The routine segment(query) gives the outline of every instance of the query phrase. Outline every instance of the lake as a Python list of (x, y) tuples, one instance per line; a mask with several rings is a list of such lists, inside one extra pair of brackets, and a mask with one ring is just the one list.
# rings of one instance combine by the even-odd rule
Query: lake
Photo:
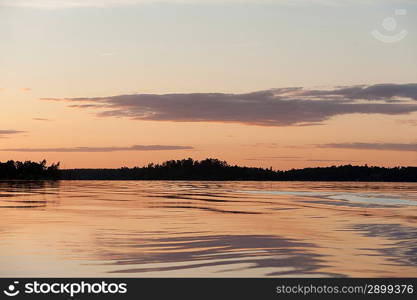
[(0, 183), (0, 277), (346, 277), (417, 277), (417, 183), (305, 182), (228, 182), (166, 181), (16, 181)]

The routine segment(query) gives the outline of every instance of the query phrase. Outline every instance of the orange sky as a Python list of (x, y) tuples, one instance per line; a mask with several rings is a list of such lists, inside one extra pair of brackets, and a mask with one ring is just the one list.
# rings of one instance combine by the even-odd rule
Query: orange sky
[[(45, 158), (52, 162), (61, 161), (64, 168), (81, 167), (113, 167), (143, 165), (149, 162), (159, 162), (170, 159), (216, 157), (235, 164), (270, 167), (281, 169), (338, 164), (371, 164), (391, 166), (400, 165), (417, 165), (417, 151), (370, 150), (322, 148), (316, 145), (331, 143), (346, 143), (367, 142), (382, 143), (388, 141), (392, 143), (412, 143), (417, 128), (405, 121), (414, 119), (417, 114), (395, 116), (377, 115), (346, 115), (333, 117), (319, 126), (262, 126), (215, 122), (138, 121), (125, 118), (115, 118), (97, 117), (93, 111), (69, 108), (64, 103), (39, 100), (35, 92), (3, 91), (2, 96), (16, 97), (8, 105), (7, 115), (3, 113), (2, 124), (4, 128), (25, 131), (21, 133), (5, 135), (1, 138), (1, 148), (6, 149), (21, 148), (26, 149), (49, 148), (98, 147), (129, 147), (133, 145), (176, 145), (193, 147), (195, 149), (177, 150), (91, 152), (56, 152), (52, 151), (28, 152), (4, 151), (0, 152), (0, 161), (9, 159), (22, 160), (40, 160)], [(37, 120), (46, 118), (51, 120)]]
[[(389, 4), (363, 5), (358, 3), (343, 7), (315, 3), (299, 9), (289, 6), (237, 3), (226, 5), (138, 4), (108, 8), (102, 7), (3, 7), (0, 0), (0, 32), (3, 42), (0, 75), (0, 160), (36, 160), (61, 161), (63, 168), (133, 166), (172, 159), (216, 157), (234, 164), (282, 169), (341, 164), (365, 164), (390, 166), (417, 165), (417, 76), (416, 64), (417, 40), (411, 35), (395, 44), (387, 44), (373, 38), (369, 32), (374, 28), (381, 28), (381, 21), (394, 12)], [(415, 6), (404, 3), (408, 14), (398, 19), (398, 25), (411, 32), (415, 27)], [(118, 95), (133, 95), (127, 106), (122, 106)], [(362, 11), (354, 25), (346, 15), (357, 11)], [(75, 108), (70, 105), (104, 105), (104, 107)], [(359, 87), (357, 92), (344, 91), (340, 86)], [(288, 93), (276, 89), (303, 87)], [(114, 116), (102, 116), (106, 110)], [(42, 98), (53, 98), (58, 101), (47, 101)], [(82, 152), (76, 147), (87, 147)]]

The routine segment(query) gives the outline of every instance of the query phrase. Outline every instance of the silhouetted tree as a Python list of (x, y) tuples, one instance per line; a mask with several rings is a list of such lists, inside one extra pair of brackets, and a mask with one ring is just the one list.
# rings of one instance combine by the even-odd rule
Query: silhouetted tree
[(23, 162), (10, 160), (5, 163), (0, 163), (0, 179), (5, 180), (27, 180), (50, 179), (59, 179), (61, 174), (59, 167), (59, 163), (48, 166), (46, 159), (38, 163), (30, 161)]

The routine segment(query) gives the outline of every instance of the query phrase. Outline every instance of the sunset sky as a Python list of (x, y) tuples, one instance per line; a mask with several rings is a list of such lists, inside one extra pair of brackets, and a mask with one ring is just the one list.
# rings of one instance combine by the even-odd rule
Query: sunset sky
[(173, 0), (160, 1), (142, 0), (0, 0), (0, 160), (37, 160), (60, 161), (63, 168), (133, 166), (172, 159), (216, 157), (234, 164), (282, 169), (340, 164), (401, 165), (417, 166), (417, 1), (347, 0), (217, 0), (213, 1)]

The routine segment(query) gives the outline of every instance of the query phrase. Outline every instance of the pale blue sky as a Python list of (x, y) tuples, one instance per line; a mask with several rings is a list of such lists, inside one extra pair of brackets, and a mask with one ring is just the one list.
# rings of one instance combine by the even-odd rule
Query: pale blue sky
[[(417, 77), (417, 68), (408, 67), (417, 65), (417, 40), (415, 30), (417, 26), (417, 6), (408, 4), (404, 1), (393, 1), (393, 5), (385, 1), (371, 1), (366, 5), (357, 0), (341, 6), (342, 1), (315, 1), (306, 5), (303, 1), (260, 1), (266, 3), (260, 4), (226, 0), (216, 4), (181, 3), (159, 4), (152, 1), (118, 1), (127, 3), (144, 2), (148, 4), (114, 5), (104, 5), (115, 1), (0, 1), (1, 4), (10, 3), (27, 5), (23, 7), (0, 7), (1, 63), (0, 86), (4, 88), (26, 86), (52, 96), (69, 96), (135, 92), (175, 92), (208, 91), (240, 92), (288, 86), (311, 86), (395, 82), (414, 82)], [(373, 38), (370, 33), (372, 29), (379, 29), (384, 33), (381, 23), (384, 18), (393, 16), (396, 8), (407, 8), (407, 16), (397, 16), (398, 30), (406, 29), (410, 34), (399, 43), (385, 44)], [(93, 6), (61, 9), (43, 9), (70, 3), (75, 4), (83, 2)], [(340, 5), (322, 5), (326, 2)], [(36, 4), (41, 4), (42, 9), (36, 8)]]

